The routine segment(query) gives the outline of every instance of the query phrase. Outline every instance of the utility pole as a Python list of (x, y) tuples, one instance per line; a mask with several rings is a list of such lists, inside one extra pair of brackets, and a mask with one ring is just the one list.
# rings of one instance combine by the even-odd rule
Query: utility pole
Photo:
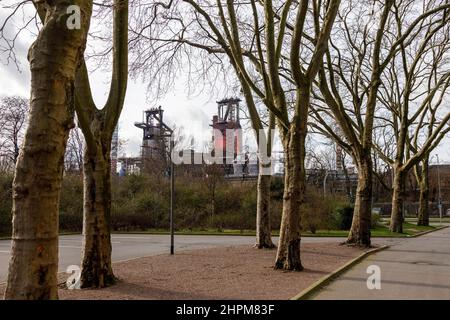
[(440, 171), (440, 165), (439, 158), (438, 154), (436, 154), (437, 160), (437, 167), (438, 185), (438, 207), (440, 220), (440, 224), (442, 224), (442, 205), (441, 192), (441, 188)]
[(173, 215), (174, 203), (174, 193), (175, 189), (174, 180), (175, 175), (174, 164), (172, 157), (173, 156), (174, 146), (173, 131), (171, 131), (170, 134), (170, 190), (170, 197), (171, 201), (170, 208), (170, 233), (171, 239), (170, 254), (173, 255), (174, 253), (174, 219)]

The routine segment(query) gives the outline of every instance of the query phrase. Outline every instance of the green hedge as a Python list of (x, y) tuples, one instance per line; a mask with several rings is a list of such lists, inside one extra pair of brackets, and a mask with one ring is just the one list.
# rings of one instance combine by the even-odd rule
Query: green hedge
[(11, 187), (13, 179), (12, 175), (0, 175), (0, 236), (9, 235), (11, 234), (11, 220), (12, 200), (12, 196)]
[[(227, 229), (248, 230), (255, 229), (256, 211), (256, 181), (234, 182), (225, 181), (221, 178), (214, 177), (208, 178), (179, 175), (176, 180), (175, 209), (175, 226), (177, 230), (194, 229)], [(167, 177), (159, 176), (131, 175), (126, 177), (113, 177), (112, 182), (111, 226), (114, 231), (140, 231), (148, 229), (167, 229), (169, 225), (170, 193), (170, 182)], [(343, 209), (336, 214), (336, 208), (345, 208), (345, 201), (339, 197), (329, 196), (324, 198), (320, 190), (308, 189), (306, 203), (302, 209), (302, 226), (304, 231), (310, 231), (314, 232), (319, 229), (348, 228), (348, 214), (340, 213)], [(61, 232), (81, 232), (82, 228), (83, 196), (83, 180), (81, 175), (66, 175), (63, 180), (60, 205), (59, 227)], [(1, 176), (0, 181), (0, 235), (6, 236), (11, 234), (11, 192), (12, 176)], [(279, 229), (282, 210), (283, 188), (283, 179), (274, 177), (271, 184), (272, 199), (271, 204), (271, 225), (274, 230)]]

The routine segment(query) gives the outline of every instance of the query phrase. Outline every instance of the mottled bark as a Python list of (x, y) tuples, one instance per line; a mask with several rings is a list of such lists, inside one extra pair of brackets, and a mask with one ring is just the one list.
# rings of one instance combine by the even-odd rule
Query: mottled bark
[(84, 160), (84, 209), (83, 232), (84, 239), (82, 260), (81, 281), (81, 288), (96, 287), (105, 287), (114, 283), (115, 279), (112, 269), (111, 258), (110, 214), (111, 208), (111, 166), (110, 157), (112, 136), (123, 108), (127, 85), (128, 71), (128, 0), (114, 0), (113, 13), (113, 67), (109, 95), (105, 106), (100, 111), (96, 106), (92, 98), (88, 75), (84, 61), (76, 77), (76, 93), (77, 99), (76, 110), (80, 126), (86, 141), (86, 150)]
[(256, 242), (255, 247), (260, 249), (265, 248), (275, 248), (271, 238), (270, 208), (270, 192), (271, 176), (262, 174), (262, 170), (260, 167), (260, 172), (258, 176), (257, 191), (257, 202), (256, 225)]
[(415, 174), (419, 189), (420, 194), (419, 199), (418, 219), (417, 226), (429, 226), (429, 169), (428, 165), (429, 161), (429, 156), (426, 156), (422, 161), (421, 165), (415, 165)]
[(301, 250), (300, 246), (301, 236), (301, 220), (300, 209), (304, 201), (306, 182), (305, 158), (306, 150), (305, 146), (307, 130), (307, 122), (310, 94), (310, 90), (307, 85), (302, 88), (297, 89), (296, 107), (297, 113), (293, 117), (289, 132), (283, 137), (283, 142), (285, 153), (285, 182), (283, 200), (283, 209), (280, 230), (280, 235), (275, 265), (275, 269), (279, 269), (299, 271), (304, 270), (301, 261)]
[(396, 166), (394, 168), (394, 179), (393, 184), (392, 203), (391, 216), (390, 227), (390, 231), (392, 232), (403, 233), (402, 223), (403, 225), (403, 208), (405, 188), (405, 179), (406, 175), (405, 172)]
[[(44, 2), (47, 12), (45, 22), (30, 50), (28, 56), (31, 72), (31, 93), (29, 123), (21, 151), (18, 158), (13, 186), (13, 221), (12, 250), (5, 299), (57, 299), (58, 243), (58, 212), (65, 150), (69, 131), (73, 126), (74, 106), (73, 96), (74, 88), (74, 79), (80, 58), (84, 50), (92, 7), (92, 1), (79, 0), (70, 2), (57, 0)], [(67, 6), (75, 3), (81, 7), (81, 29), (69, 30), (66, 25)]]
[[(115, 278), (112, 270), (111, 259), (110, 223), (111, 205), (111, 182), (110, 139), (104, 144), (99, 138), (97, 141), (97, 153), (91, 153), (87, 148), (84, 158), (84, 186), (83, 245), (81, 283), (81, 288), (92, 287), (105, 287), (115, 283)], [(95, 136), (100, 137), (99, 131)]]
[(300, 210), (304, 195), (304, 181), (301, 177), (304, 170), (301, 165), (301, 161), (299, 137), (293, 134), (288, 143), (289, 146), (286, 150), (285, 163), (285, 183), (283, 199), (283, 209), (277, 255), (275, 265), (275, 269), (280, 269), (300, 271), (303, 270), (300, 254), (301, 226)]
[(350, 244), (367, 247), (371, 246), (371, 235), (370, 231), (371, 223), (371, 213), (372, 191), (372, 182), (373, 178), (372, 165), (372, 161), (369, 152), (368, 155), (356, 161), (358, 172), (358, 183), (357, 187), (352, 224), (346, 243)]
[(417, 225), (420, 226), (429, 226), (429, 190), (428, 183), (421, 183), (420, 185), (419, 183), (420, 193), (419, 199), (418, 220)]

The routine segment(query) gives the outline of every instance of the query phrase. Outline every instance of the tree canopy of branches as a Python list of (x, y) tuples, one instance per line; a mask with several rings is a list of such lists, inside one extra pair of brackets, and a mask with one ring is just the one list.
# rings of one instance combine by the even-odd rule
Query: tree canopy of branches
[[(315, 95), (316, 100), (312, 109), (319, 130), (335, 140), (351, 155), (358, 170), (359, 179), (352, 226), (347, 242), (370, 246), (370, 223), (372, 195), (373, 165), (371, 155), (373, 148), (373, 140), (375, 121), (383, 108), (380, 102), (380, 88), (386, 71), (398, 55), (413, 44), (429, 27), (433, 28), (445, 20), (449, 6), (446, 1), (400, 1), (389, 0), (384, 2), (362, 1), (348, 1), (341, 7), (335, 28), (320, 71), (317, 85), (319, 93)], [(336, 122), (340, 129), (337, 133), (333, 127)]]
[(65, 159), (64, 164), (65, 168), (65, 172), (74, 173), (82, 173), (83, 167), (83, 158), (85, 145), (83, 136), (81, 131), (78, 127), (74, 127), (70, 132), (67, 144)]
[[(380, 151), (380, 156), (391, 166), (394, 173), (391, 220), (390, 230), (394, 232), (402, 232), (403, 210), (406, 176), (410, 170), (424, 159), (434, 149), (450, 130), (450, 110), (443, 103), (449, 99), (450, 71), (449, 59), (450, 55), (449, 37), (450, 27), (450, 8), (439, 12), (424, 20), (422, 28), (418, 32), (416, 37), (411, 39), (407, 45), (401, 45), (399, 51), (387, 66), (381, 78), (382, 82), (379, 93), (379, 101), (388, 116), (378, 115), (375, 130), (379, 127), (389, 127), (394, 138), (396, 149), (393, 156), (383, 153), (375, 143), (374, 148)], [(394, 5), (393, 8), (396, 26), (399, 34), (403, 33), (403, 21), (408, 14), (407, 9)]]
[(13, 169), (18, 158), (26, 124), (29, 107), (29, 103), (27, 99), (19, 96), (10, 96), (1, 98), (0, 103), (0, 158), (2, 163), (1, 167), (4, 168), (0, 171), (9, 171)]

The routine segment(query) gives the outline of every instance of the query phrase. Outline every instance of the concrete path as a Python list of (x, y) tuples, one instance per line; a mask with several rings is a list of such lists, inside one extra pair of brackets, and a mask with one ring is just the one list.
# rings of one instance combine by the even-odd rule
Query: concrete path
[[(389, 249), (382, 251), (371, 256), (345, 273), (315, 295), (312, 299), (402, 299), (450, 299), (450, 227), (423, 236), (393, 243)], [(369, 275), (366, 269), (372, 265), (379, 266), (381, 273), (381, 289), (368, 289), (367, 282)]]
[[(169, 252), (170, 244), (170, 235), (151, 235), (129, 234), (112, 234), (113, 258), (114, 262), (140, 257), (160, 254)], [(177, 235), (175, 238), (175, 252), (182, 250), (188, 250), (237, 245), (252, 245), (255, 240), (253, 236), (200, 236), (202, 235), (189, 236)], [(64, 272), (69, 265), (80, 265), (82, 241), (81, 235), (68, 235), (59, 237), (59, 270)], [(10, 240), (0, 240), (0, 283), (6, 280), (10, 254)], [(342, 238), (312, 237), (306, 237), (302, 239), (302, 243), (321, 242), (341, 242)], [(274, 241), (278, 240), (274, 237)]]

